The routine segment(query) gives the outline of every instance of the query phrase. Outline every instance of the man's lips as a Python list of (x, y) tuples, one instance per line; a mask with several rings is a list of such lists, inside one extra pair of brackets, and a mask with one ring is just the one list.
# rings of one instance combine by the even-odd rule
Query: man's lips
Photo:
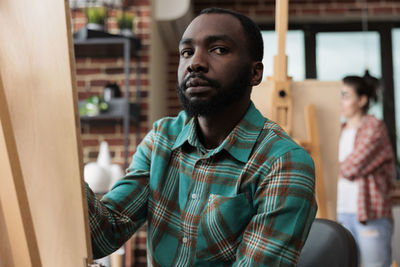
[(210, 90), (212, 87), (209, 82), (203, 79), (198, 78), (194, 78), (188, 80), (185, 85), (186, 89), (186, 92), (189, 94), (199, 94), (204, 93)]

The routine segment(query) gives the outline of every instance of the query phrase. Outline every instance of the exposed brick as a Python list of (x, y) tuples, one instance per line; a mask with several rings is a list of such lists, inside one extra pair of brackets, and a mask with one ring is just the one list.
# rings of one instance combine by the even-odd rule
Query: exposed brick
[(315, 8), (304, 8), (306, 9), (302, 9), (302, 14), (309, 15), (316, 15), (320, 14), (320, 10)]
[(139, 29), (143, 29), (144, 28), (148, 29), (150, 25), (149, 22), (140, 22), (136, 24)]
[(290, 17), (291, 16), (296, 15), (300, 12), (299, 11), (298, 9), (291, 8), (289, 8), (288, 12)]
[(116, 63), (118, 62), (118, 58), (92, 58), (90, 59), (91, 63), (107, 63), (111, 64), (112, 63)]
[(239, 5), (243, 5), (254, 6), (258, 5), (260, 1), (256, 0), (240, 0), (242, 1), (238, 2)]
[(124, 139), (120, 138), (116, 139), (118, 138), (109, 139), (111, 138), (106, 138), (105, 141), (111, 146), (123, 146), (124, 144)]
[(358, 2), (354, 0), (336, 0), (336, 2), (343, 3), (353, 3), (353, 4)]
[(147, 5), (145, 6), (150, 5), (150, 1), (148, 0), (135, 0), (135, 5), (138, 5), (140, 6)]
[(93, 125), (96, 123), (92, 123), (91, 127), (90, 125), (89, 133), (94, 134), (112, 134), (116, 133), (116, 130), (114, 125)]
[(146, 91), (141, 91), (140, 93), (140, 97), (143, 98), (147, 98), (148, 96), (148, 92)]
[(141, 110), (148, 110), (149, 105), (147, 104), (149, 103), (141, 103), (140, 106)]
[(145, 39), (150, 39), (150, 34), (147, 33), (147, 34), (138, 33), (137, 36), (138, 38)]
[(98, 146), (99, 144), (98, 140), (96, 139), (82, 139), (82, 146), (86, 147), (91, 146)]
[[(150, 83), (148, 79), (141, 79), (140, 81), (140, 85), (143, 86), (148, 86)], [(130, 85), (135, 86), (136, 84), (136, 80), (130, 80), (129, 83)]]
[(90, 83), (91, 86), (105, 86), (108, 82), (108, 80), (91, 80)]
[(98, 156), (98, 151), (90, 151), (88, 154), (88, 158), (91, 159), (96, 159)]
[(329, 7), (331, 8), (326, 8), (325, 11), (327, 14), (332, 14), (336, 15), (339, 14), (344, 14), (346, 13), (346, 9), (344, 8), (333, 8)]
[(78, 98), (81, 99), (85, 99), (89, 98), (92, 94), (89, 92), (78, 92)]
[(86, 23), (82, 22), (78, 22), (74, 23), (74, 30), (76, 31), (80, 30), (80, 29), (85, 27), (86, 25)]
[(393, 12), (393, 8), (389, 7), (374, 7), (376, 8), (372, 8), (372, 13), (375, 14), (392, 14)]
[(77, 69), (76, 72), (78, 75), (82, 75), (97, 74), (101, 73), (101, 70), (98, 68), (88, 68), (86, 69)]
[(81, 80), (78, 80), (77, 82), (77, 86), (81, 86), (79, 87), (85, 86), (85, 81)]
[(84, 12), (82, 11), (84, 10), (78, 9), (74, 9), (73, 11), (72, 9), (71, 16), (71, 17), (75, 19), (78, 18), (86, 18), (86, 16)]
[(123, 74), (124, 72), (124, 68), (106, 68), (105, 71), (106, 74)]
[(257, 9), (256, 11), (255, 9), (255, 14), (257, 15), (272, 16), (274, 15), (275, 11), (270, 9)]
[(351, 7), (352, 8), (348, 8), (347, 11), (351, 13), (362, 13), (362, 9), (361, 8)]
[(87, 62), (87, 59), (85, 58), (75, 58), (75, 63), (78, 64), (82, 64)]
[(145, 115), (141, 115), (140, 117), (140, 121), (145, 122), (147, 122), (147, 116)]

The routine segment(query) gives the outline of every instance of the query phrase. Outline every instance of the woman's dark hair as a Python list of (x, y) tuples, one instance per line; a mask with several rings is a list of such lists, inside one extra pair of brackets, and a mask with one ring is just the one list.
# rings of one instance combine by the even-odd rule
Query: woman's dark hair
[(200, 15), (205, 14), (227, 14), (232, 16), (239, 20), (243, 28), (243, 31), (247, 38), (247, 43), (249, 54), (252, 59), (256, 61), (262, 61), (263, 57), (263, 41), (259, 27), (248, 17), (232, 10), (220, 8), (212, 7), (204, 9), (200, 12)]
[(357, 76), (347, 76), (342, 79), (343, 83), (353, 88), (356, 94), (360, 97), (364, 95), (367, 96), (368, 101), (367, 102), (362, 108), (364, 113), (366, 113), (367, 112), (369, 108), (370, 100), (372, 100), (376, 102), (378, 98), (377, 93), (377, 91), (380, 86), (379, 80), (369, 75), (368, 70), (365, 75), (363, 77)]

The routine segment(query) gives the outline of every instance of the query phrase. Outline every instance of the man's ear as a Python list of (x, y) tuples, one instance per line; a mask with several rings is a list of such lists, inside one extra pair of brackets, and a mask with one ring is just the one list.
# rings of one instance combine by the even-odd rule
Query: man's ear
[(259, 61), (252, 63), (252, 71), (251, 86), (255, 86), (259, 84), (262, 80), (263, 74), (263, 63)]

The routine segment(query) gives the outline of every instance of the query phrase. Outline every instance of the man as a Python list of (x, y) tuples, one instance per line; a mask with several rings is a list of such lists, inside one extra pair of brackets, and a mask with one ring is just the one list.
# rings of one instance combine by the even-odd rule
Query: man
[(292, 141), (275, 123), (264, 118), (251, 102), (250, 97), (252, 86), (258, 85), (262, 78), (263, 66), (261, 62), (263, 54), (263, 45), (260, 31), (252, 21), (244, 16), (228, 10), (212, 8), (205, 10), (191, 22), (183, 35), (179, 45), (180, 61), (178, 72), (178, 93), (185, 110), (176, 117), (163, 119), (155, 123), (153, 128), (138, 147), (126, 174), (101, 201), (97, 201), (89, 189), (88, 196), (93, 251), (96, 258), (110, 253), (122, 245), (146, 220), (148, 225), (147, 242), (148, 264), (154, 266), (295, 266), (316, 212), (314, 193), (314, 169), (312, 160), (306, 152)]

